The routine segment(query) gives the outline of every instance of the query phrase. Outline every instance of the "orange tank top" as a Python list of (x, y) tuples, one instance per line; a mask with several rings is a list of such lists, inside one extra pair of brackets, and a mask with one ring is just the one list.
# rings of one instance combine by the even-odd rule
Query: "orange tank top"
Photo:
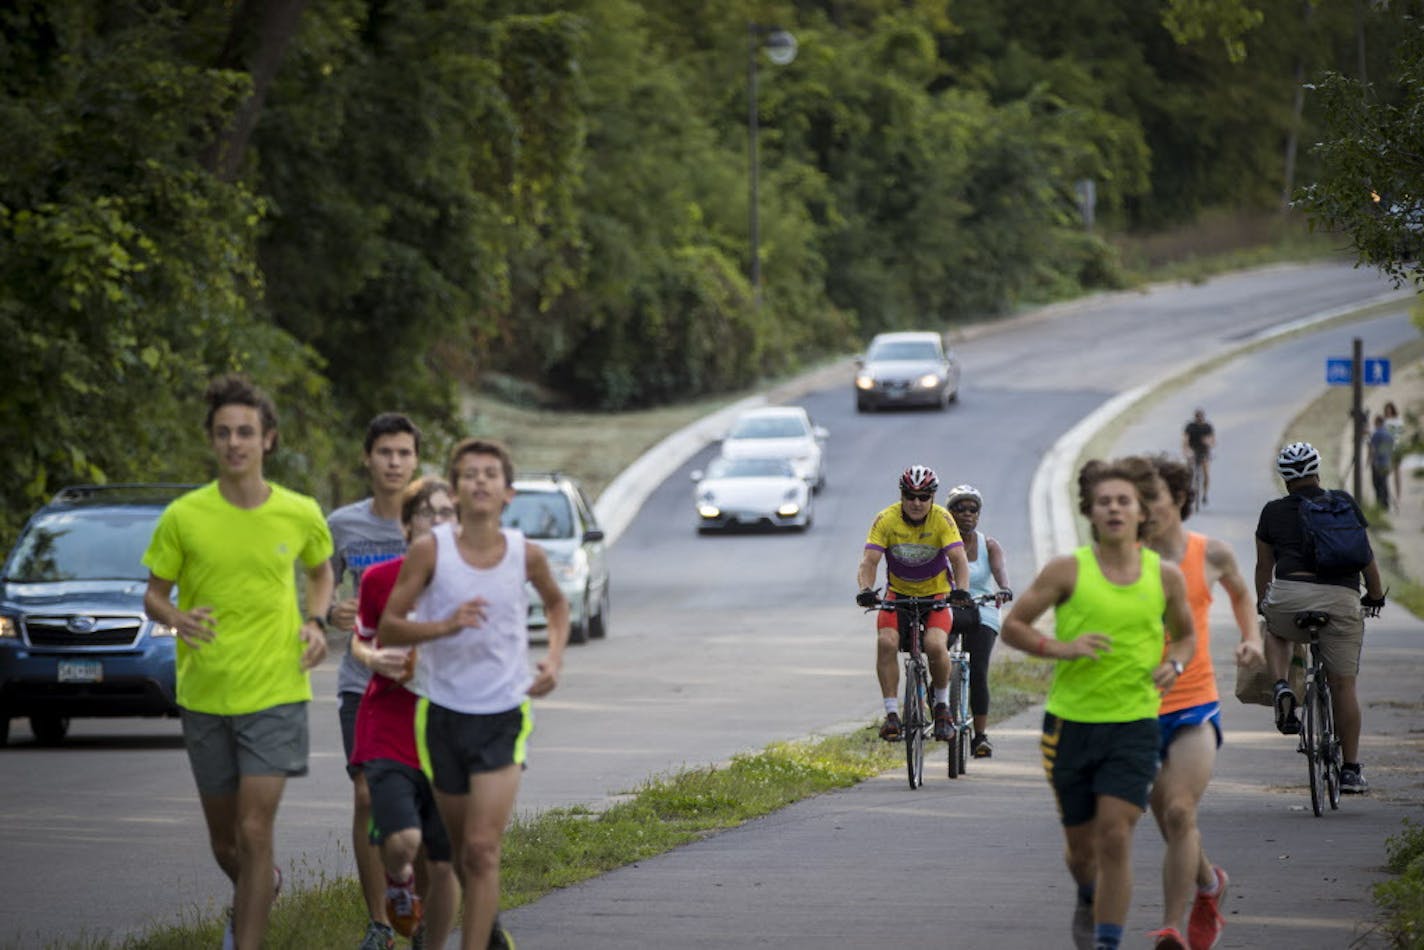
[(1210, 651), (1210, 631), (1209, 610), (1212, 598), (1206, 578), (1206, 536), (1189, 531), (1186, 548), (1179, 566), (1185, 578), (1187, 595), (1196, 639), (1195, 652), (1181, 676), (1163, 698), (1160, 711), (1164, 714), (1200, 705), (1220, 701)]

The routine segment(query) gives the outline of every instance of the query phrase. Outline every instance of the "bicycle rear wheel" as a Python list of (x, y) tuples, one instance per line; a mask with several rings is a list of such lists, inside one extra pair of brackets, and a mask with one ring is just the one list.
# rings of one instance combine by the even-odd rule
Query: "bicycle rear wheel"
[(906, 747), (907, 775), (911, 790), (918, 789), (923, 783), (924, 740), (926, 713), (923, 695), (925, 685), (923, 681), (921, 668), (912, 660), (906, 662), (904, 696), (902, 704), (904, 739)]
[(1302, 725), (1303, 746), (1307, 759), (1312, 811), (1316, 817), (1322, 816), (1327, 795), (1326, 782), (1328, 752), (1327, 748), (1328, 736), (1325, 731), (1320, 709), (1320, 692), (1314, 682), (1306, 685), (1303, 708), (1304, 718)]

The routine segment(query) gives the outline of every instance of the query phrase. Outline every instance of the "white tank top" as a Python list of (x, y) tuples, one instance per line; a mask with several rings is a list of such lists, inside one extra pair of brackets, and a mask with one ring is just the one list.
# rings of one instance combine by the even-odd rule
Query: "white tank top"
[(420, 644), (412, 689), (437, 705), (467, 714), (499, 714), (521, 705), (532, 681), (528, 660), (525, 536), (515, 529), (501, 528), (507, 549), (502, 561), (490, 569), (479, 569), (468, 564), (459, 553), (452, 523), (435, 527), (436, 563), (430, 582), (415, 604), (414, 619), (424, 622), (447, 619), (461, 603), (480, 596), (487, 600), (485, 620), (477, 627), (465, 627), (454, 634)]
[[(976, 529), (977, 544), (976, 559), (969, 562), (969, 569), (967, 589), (974, 596), (996, 593), (999, 588), (993, 577), (988, 555), (986, 535)], [(981, 623), (997, 632), (1000, 628), (1000, 610), (992, 603), (979, 605)]]

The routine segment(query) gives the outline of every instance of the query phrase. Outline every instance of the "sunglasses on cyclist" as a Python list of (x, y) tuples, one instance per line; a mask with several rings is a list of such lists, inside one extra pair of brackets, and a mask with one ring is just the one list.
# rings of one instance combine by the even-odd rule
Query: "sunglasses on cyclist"
[(952, 506), (950, 511), (960, 513), (972, 513), (976, 514), (980, 512), (980, 506), (972, 503), (963, 503)]
[(922, 493), (916, 492), (910, 492), (902, 491), (901, 495), (903, 500), (928, 501), (932, 500), (934, 496), (933, 492)]

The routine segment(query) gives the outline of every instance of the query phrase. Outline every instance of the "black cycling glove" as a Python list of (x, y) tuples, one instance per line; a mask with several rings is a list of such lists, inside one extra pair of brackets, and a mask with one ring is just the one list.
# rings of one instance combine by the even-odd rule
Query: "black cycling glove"
[(868, 608), (876, 606), (879, 600), (877, 589), (868, 587), (862, 589), (855, 597), (856, 602), (859, 606)]
[(948, 602), (954, 606), (965, 607), (973, 605), (973, 596), (966, 590), (961, 588), (953, 590), (949, 593)]
[(1363, 595), (1360, 600), (1363, 614), (1367, 617), (1378, 617), (1382, 608), (1386, 602), (1386, 595), (1382, 594), (1379, 598), (1371, 598), (1367, 595)]

